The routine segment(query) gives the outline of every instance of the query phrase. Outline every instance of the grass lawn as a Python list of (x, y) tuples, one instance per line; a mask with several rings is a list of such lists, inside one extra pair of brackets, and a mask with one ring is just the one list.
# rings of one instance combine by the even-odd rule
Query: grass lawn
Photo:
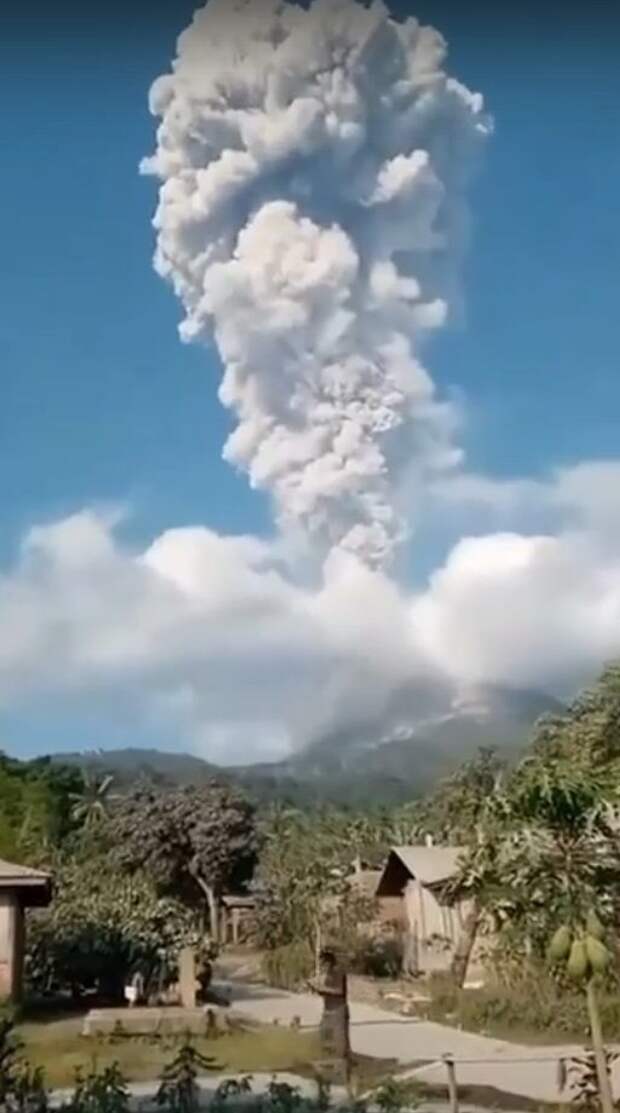
[[(24, 1045), (24, 1055), (32, 1065), (44, 1068), (48, 1085), (54, 1089), (72, 1085), (76, 1069), (88, 1070), (95, 1066), (99, 1069), (116, 1062), (129, 1082), (158, 1078), (163, 1066), (173, 1058), (178, 1041), (171, 1037), (157, 1041), (142, 1037), (129, 1037), (113, 1041), (99, 1037), (86, 1038), (81, 1035), (82, 1017), (20, 1024), (16, 1033)], [(213, 1070), (243, 1074), (261, 1071), (293, 1071), (304, 1074), (310, 1063), (320, 1058), (316, 1034), (273, 1026), (263, 1027), (222, 1035), (215, 1039), (196, 1038), (195, 1045), (201, 1053), (213, 1060)]]

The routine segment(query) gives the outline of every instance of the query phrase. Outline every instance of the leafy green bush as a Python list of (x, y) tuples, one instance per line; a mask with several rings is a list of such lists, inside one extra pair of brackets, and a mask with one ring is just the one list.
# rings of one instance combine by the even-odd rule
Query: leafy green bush
[(300, 941), (287, 944), (265, 952), (262, 958), (262, 968), (265, 979), (271, 985), (288, 990), (293, 990), (304, 984), (313, 975), (315, 967), (315, 957), (309, 943), (305, 941)]
[(401, 972), (403, 959), (403, 947), (401, 939), (395, 936), (384, 938), (369, 938), (365, 936), (358, 936), (349, 954), (350, 967), (353, 972), (362, 975), (377, 978), (397, 978)]
[(94, 1069), (84, 1076), (79, 1071), (76, 1075), (75, 1088), (72, 1098), (62, 1109), (64, 1113), (129, 1113), (130, 1099), (127, 1084), (118, 1066), (114, 1064), (98, 1072)]
[(182, 945), (197, 942), (191, 914), (175, 901), (158, 897), (148, 880), (139, 875), (129, 877), (121, 875), (102, 859), (93, 869), (93, 862), (84, 864), (70, 863), (57, 873), (54, 898), (50, 907), (34, 914), (29, 923), (26, 963), (26, 978), (29, 991), (35, 995), (56, 994), (69, 991), (75, 997), (89, 989), (95, 989), (109, 998), (122, 997), (123, 985), (132, 968), (139, 966), (147, 981), (161, 972), (168, 975)]
[(419, 1103), (419, 1092), (414, 1080), (401, 1080), (389, 1077), (375, 1092), (373, 1096), (375, 1104), (381, 1113), (401, 1113), (402, 1109), (413, 1110)]

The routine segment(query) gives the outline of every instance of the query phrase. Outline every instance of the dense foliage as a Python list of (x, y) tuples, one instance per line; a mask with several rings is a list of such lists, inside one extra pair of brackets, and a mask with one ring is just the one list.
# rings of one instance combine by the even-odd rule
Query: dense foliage
[(448, 890), (454, 901), (469, 897), (473, 908), (464, 952), (457, 956), (457, 980), (462, 984), (468, 956), (478, 927), (492, 927), (496, 962), (503, 952), (508, 960), (520, 961), (542, 956), (554, 931), (563, 924), (574, 930), (584, 924), (589, 912), (594, 910), (606, 924), (618, 925), (620, 914), (620, 829), (617, 820), (620, 742), (620, 669), (608, 668), (596, 686), (578, 698), (564, 715), (543, 720), (536, 729), (531, 748), (515, 768), (496, 781), (493, 790), (485, 795), (459, 871)]
[(151, 882), (144, 875), (122, 876), (104, 859), (82, 863), (71, 861), (62, 866), (56, 874), (54, 900), (49, 908), (32, 914), (29, 922), (26, 973), (30, 990), (38, 995), (70, 992), (75, 998), (92, 989), (108, 999), (122, 999), (123, 988), (132, 970), (139, 968), (148, 982), (167, 984), (174, 972), (180, 947), (196, 941), (196, 927), (191, 913), (177, 901), (158, 896)]
[(141, 787), (122, 799), (110, 820), (117, 860), (124, 869), (146, 871), (161, 894), (177, 896), (193, 907), (208, 905), (211, 936), (217, 939), (219, 932), (219, 898), (226, 889), (237, 890), (250, 880), (256, 860), (257, 844), (254, 807), (245, 796), (213, 780), (209, 785), (163, 793), (147, 786)]
[(80, 770), (57, 766), (45, 759), (29, 762), (19, 762), (0, 754), (0, 858), (21, 862), (42, 862), (68, 839), (77, 826), (72, 815), (74, 794), (79, 793), (82, 783)]

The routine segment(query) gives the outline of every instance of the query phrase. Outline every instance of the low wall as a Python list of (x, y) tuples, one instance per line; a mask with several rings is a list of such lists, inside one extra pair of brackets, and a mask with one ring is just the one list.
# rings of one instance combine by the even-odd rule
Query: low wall
[(208, 1035), (218, 1031), (226, 1032), (244, 1025), (243, 1018), (227, 1009), (215, 1006), (188, 1008), (174, 1006), (156, 1007), (130, 1007), (92, 1009), (83, 1020), (82, 1036), (109, 1036), (115, 1034), (133, 1036), (168, 1034), (190, 1032), (196, 1035)]

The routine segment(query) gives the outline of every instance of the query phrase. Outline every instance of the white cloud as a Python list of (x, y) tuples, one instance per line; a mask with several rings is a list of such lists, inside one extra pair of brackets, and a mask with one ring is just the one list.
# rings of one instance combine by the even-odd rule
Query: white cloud
[(352, 714), (379, 716), (395, 688), (405, 680), (415, 658), (404, 600), (394, 585), (345, 554), (334, 554), (326, 564), (322, 583), (315, 591), (293, 585), (277, 568), (277, 552), (258, 539), (221, 537), (204, 528), (171, 530), (161, 535), (145, 551), (135, 552), (120, 543), (111, 524), (87, 510), (68, 519), (32, 530), (24, 541), (17, 564), (0, 578), (0, 628), (7, 633), (0, 644), (0, 703), (5, 707), (28, 709), (44, 698), (58, 695), (66, 701), (95, 699), (103, 717), (126, 713), (129, 706), (147, 723), (165, 715), (172, 736), (207, 753), (249, 760), (296, 745), (350, 719)]
[(483, 504), (500, 520), (548, 521), (548, 531), (500, 532), (462, 538), (412, 606), (412, 617), (420, 645), (439, 668), (468, 681), (492, 681), (550, 689), (566, 693), (592, 674), (607, 659), (620, 654), (620, 518), (618, 499), (620, 468), (618, 461), (591, 461), (557, 471), (544, 481), (496, 481), (482, 477), (461, 476), (452, 488), (447, 484), (442, 493), (447, 503), (462, 508)]
[[(496, 682), (566, 693), (620, 651), (620, 556), (611, 539), (618, 536), (618, 512), (613, 492), (620, 466), (614, 461), (589, 463), (559, 472), (544, 482), (523, 484), (534, 513), (542, 503), (565, 521), (549, 532), (495, 532), (461, 538), (423, 591), (410, 597), (384, 574), (371, 570), (351, 554), (335, 551), (326, 561), (319, 584), (296, 584), (277, 544), (248, 537), (221, 537), (202, 527), (166, 531), (140, 552), (121, 543), (115, 522), (90, 511), (32, 530), (23, 541), (17, 561), (0, 579), (0, 705), (22, 712), (49, 698), (62, 698), (67, 706), (91, 701), (104, 720), (126, 717), (166, 732), (171, 740), (219, 760), (255, 760), (280, 754), (328, 733), (370, 724), (379, 736), (404, 714), (418, 715), (425, 697), (441, 705), (454, 685)], [(477, 489), (500, 504), (501, 483)], [(507, 498), (512, 501), (516, 485), (508, 485)]]
[(436, 664), (463, 680), (565, 690), (620, 649), (620, 562), (608, 562), (588, 537), (568, 534), (558, 537), (499, 534), (462, 540), (450, 554), (444, 566), (433, 575), (430, 588), (413, 604), (412, 619), (422, 644)]

